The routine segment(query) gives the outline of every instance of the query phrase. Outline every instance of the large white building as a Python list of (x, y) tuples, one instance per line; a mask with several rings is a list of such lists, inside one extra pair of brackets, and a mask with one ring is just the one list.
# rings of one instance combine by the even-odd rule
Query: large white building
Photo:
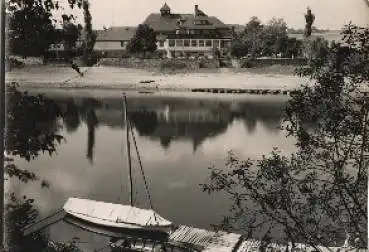
[(232, 36), (232, 30), (230, 26), (225, 24), (217, 18), (213, 16), (209, 16), (199, 9), (198, 5), (194, 5), (194, 12), (191, 14), (180, 14), (172, 13), (170, 7), (165, 3), (160, 10), (160, 13), (153, 13), (148, 16), (143, 23), (149, 25), (156, 32), (158, 43), (157, 41), (158, 50), (164, 54), (169, 58), (178, 57), (205, 56), (212, 57), (215, 51), (219, 52), (222, 57), (229, 53), (229, 48), (231, 44)]

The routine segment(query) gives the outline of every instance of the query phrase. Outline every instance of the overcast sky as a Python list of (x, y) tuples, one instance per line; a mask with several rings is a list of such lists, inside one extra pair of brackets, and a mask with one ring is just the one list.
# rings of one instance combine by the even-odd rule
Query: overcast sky
[(94, 29), (99, 29), (104, 26), (108, 27), (113, 26), (135, 26), (143, 22), (146, 17), (151, 13), (159, 11), (164, 2), (168, 4), (174, 13), (193, 13), (195, 4), (198, 4), (200, 9), (208, 15), (215, 16), (221, 19), (224, 23), (231, 24), (244, 24), (249, 20), (251, 16), (258, 16), (264, 23), (274, 17), (280, 17), (285, 19), (289, 27), (294, 28), (303, 28), (305, 24), (304, 16), (307, 6), (311, 8), (316, 17), (315, 24), (318, 28), (339, 29), (350, 21), (363, 26), (369, 26), (369, 6), (364, 2), (368, 0), (194, 0), (94, 0), (90, 0), (93, 23)]

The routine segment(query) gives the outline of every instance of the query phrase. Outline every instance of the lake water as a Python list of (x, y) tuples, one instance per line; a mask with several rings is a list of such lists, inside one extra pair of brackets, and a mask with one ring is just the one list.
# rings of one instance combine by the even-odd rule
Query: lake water
[[(160, 215), (178, 224), (185, 224), (200, 228), (209, 228), (213, 224), (218, 224), (229, 211), (231, 201), (222, 194), (209, 195), (201, 190), (200, 184), (209, 181), (209, 165), (224, 166), (227, 150), (232, 150), (243, 158), (256, 159), (278, 147), (286, 154), (294, 150), (294, 139), (288, 138), (278, 129), (287, 97), (267, 95), (263, 96), (243, 95), (166, 93), (142, 94), (132, 92), (127, 94), (128, 100), (128, 111), (132, 120), (143, 164), (150, 189), (154, 208)], [(125, 134), (125, 124), (120, 93), (115, 91), (94, 91), (89, 92), (49, 91), (45, 94), (61, 105), (67, 116), (59, 122), (61, 134), (66, 138), (57, 149), (56, 155), (50, 156), (45, 154), (30, 163), (18, 161), (19, 168), (28, 168), (50, 183), (50, 189), (42, 189), (38, 182), (25, 184), (13, 181), (9, 184), (11, 189), (20, 195), (24, 194), (35, 199), (35, 206), (39, 211), (41, 216), (45, 216), (62, 207), (66, 200), (71, 196), (115, 203), (128, 203), (128, 176)], [(65, 223), (52, 224), (48, 229), (52, 239), (65, 241), (78, 236), (82, 242), (81, 246), (88, 251), (103, 247), (109, 239), (87, 232)], [(135, 154), (133, 151), (134, 189), (134, 197), (137, 206), (148, 207), (147, 199)]]

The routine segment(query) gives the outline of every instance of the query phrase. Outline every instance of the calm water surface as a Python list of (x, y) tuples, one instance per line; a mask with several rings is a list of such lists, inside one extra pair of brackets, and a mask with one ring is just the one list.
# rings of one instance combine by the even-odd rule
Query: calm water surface
[[(209, 176), (209, 165), (223, 166), (228, 150), (232, 150), (243, 158), (257, 159), (277, 146), (285, 153), (294, 151), (294, 140), (285, 137), (285, 133), (277, 129), (280, 123), (283, 109), (287, 98), (280, 96), (261, 96), (243, 95), (237, 96), (209, 94), (205, 95), (183, 94), (148, 94), (128, 93), (128, 110), (132, 121), (155, 209), (159, 214), (175, 223), (189, 225), (200, 228), (210, 228), (211, 224), (219, 224), (223, 215), (227, 215), (231, 202), (222, 194), (210, 195), (203, 193), (199, 184), (206, 182)], [(49, 91), (45, 94), (60, 104), (68, 116), (57, 123), (65, 140), (57, 149), (57, 154), (53, 156), (44, 155), (28, 164), (22, 161), (17, 162), (20, 167), (27, 167), (34, 172), (42, 179), (49, 181), (50, 189), (42, 189), (38, 183), (25, 184), (14, 181), (10, 184), (12, 190), (21, 195), (25, 194), (35, 199), (35, 205), (41, 215), (45, 216), (62, 207), (66, 200), (72, 196), (116, 203), (128, 203), (128, 192), (127, 181), (128, 177), (125, 135), (126, 130), (122, 107), (122, 98), (119, 92), (107, 91), (75, 92)], [(88, 251), (102, 247), (109, 239), (61, 222), (47, 228), (52, 239), (65, 241), (77, 236), (84, 242), (81, 246)], [(135, 202), (139, 206), (147, 208), (148, 204), (134, 151), (133, 153), (134, 189)]]

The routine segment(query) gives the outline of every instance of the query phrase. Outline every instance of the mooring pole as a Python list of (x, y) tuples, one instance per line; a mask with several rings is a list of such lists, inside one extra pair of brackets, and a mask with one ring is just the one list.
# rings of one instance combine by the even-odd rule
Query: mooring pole
[(129, 172), (128, 174), (129, 184), (129, 190), (130, 196), (129, 201), (131, 206), (133, 206), (133, 191), (132, 172), (131, 158), (130, 147), (129, 134), (130, 126), (128, 118), (128, 116), (127, 101), (125, 93), (123, 93), (124, 112), (124, 116), (126, 125), (126, 140), (127, 156), (127, 160)]

